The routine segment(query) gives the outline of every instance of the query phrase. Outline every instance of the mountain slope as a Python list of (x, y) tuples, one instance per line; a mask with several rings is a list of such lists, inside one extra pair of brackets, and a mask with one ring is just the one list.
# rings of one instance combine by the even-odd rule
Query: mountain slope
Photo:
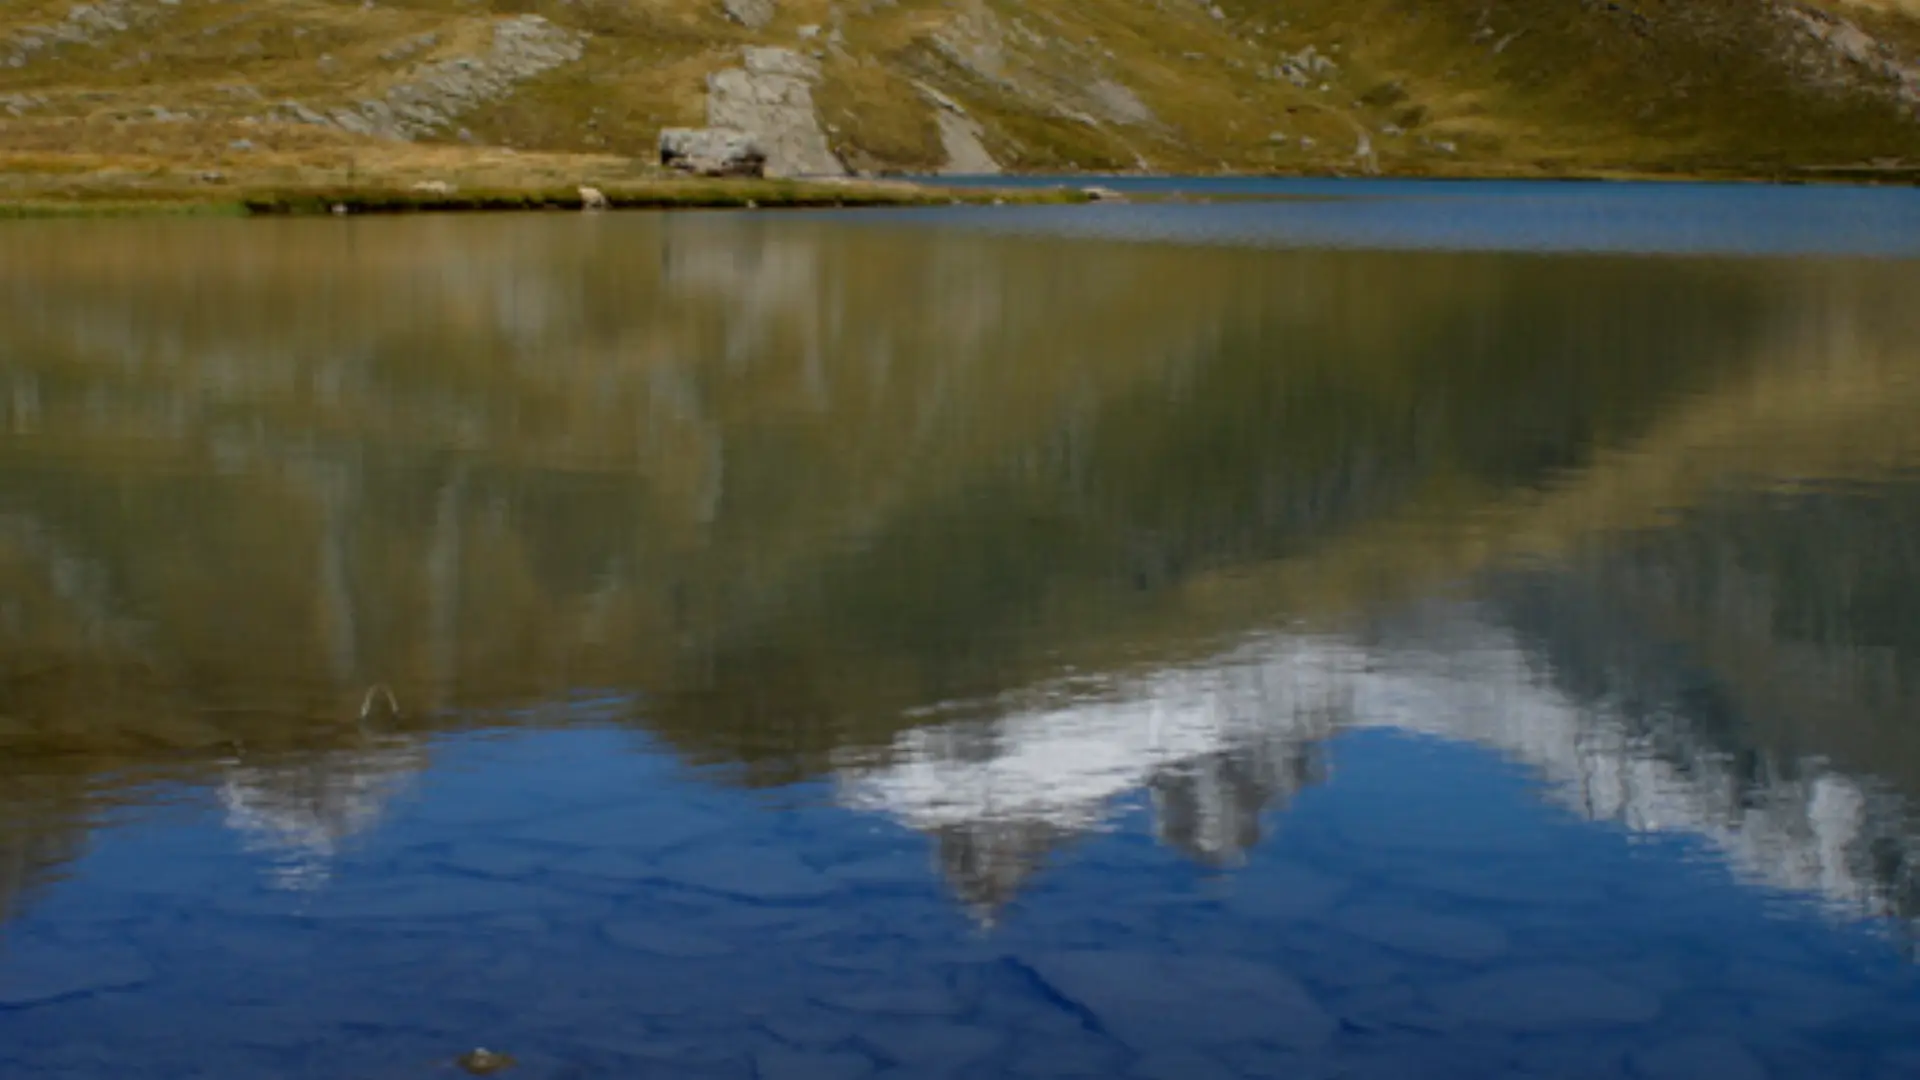
[(749, 98), (771, 84), (740, 68), (745, 46), (779, 46), (791, 100), (755, 115), (819, 130), (838, 162), (857, 170), (961, 169), (1513, 173), (1621, 171), (1771, 175), (1811, 167), (1892, 168), (1920, 165), (1920, 11), (1913, 0), (1361, 0), (1073, 0), (123, 0), (23, 0), (0, 14), (0, 157), (11, 169), (220, 167), (255, 171), (357, 161), (428, 144), (651, 158), (659, 128), (707, 123), (710, 79), (731, 69)]

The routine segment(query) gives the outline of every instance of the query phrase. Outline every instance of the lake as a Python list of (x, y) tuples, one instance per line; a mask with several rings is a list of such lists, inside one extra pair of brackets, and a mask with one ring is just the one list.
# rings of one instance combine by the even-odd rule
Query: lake
[(899, 211), (8, 223), (0, 267), (0, 1077), (371, 1079), (456, 1076), (476, 1047), (512, 1057), (506, 1077), (882, 1078), (1900, 1080), (1920, 1075), (1920, 201), (1908, 190), (1597, 185), (1282, 185), (1223, 190), (1293, 199)]

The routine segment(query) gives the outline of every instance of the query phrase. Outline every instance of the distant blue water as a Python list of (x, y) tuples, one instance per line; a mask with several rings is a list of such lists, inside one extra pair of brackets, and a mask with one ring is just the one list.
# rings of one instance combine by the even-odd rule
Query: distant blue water
[(1249, 246), (1695, 255), (1920, 257), (1920, 188), (1808, 185), (1339, 179), (944, 177), (938, 183), (1022, 187), (1096, 184), (1128, 193), (1242, 200), (1263, 196), (1273, 201), (1064, 208), (1005, 207), (968, 212), (981, 224), (1008, 230), (1133, 240), (1189, 240)]

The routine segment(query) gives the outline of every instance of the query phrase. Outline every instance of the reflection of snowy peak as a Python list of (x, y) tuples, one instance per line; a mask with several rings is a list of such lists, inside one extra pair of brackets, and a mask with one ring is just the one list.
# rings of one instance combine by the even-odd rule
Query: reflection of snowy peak
[(326, 882), (332, 861), (345, 841), (374, 827), (388, 803), (427, 762), (420, 747), (402, 745), (330, 753), (285, 764), (230, 766), (220, 789), (228, 826), (240, 834), (247, 849), (269, 856), (275, 863), (273, 877), (277, 885), (292, 889), (311, 888)]
[[(1905, 833), (1902, 801), (1862, 780), (1792, 762), (1736, 767), (1734, 755), (1698, 736), (1687, 738), (1685, 717), (1662, 717), (1663, 739), (1644, 738), (1645, 719), (1610, 704), (1575, 701), (1542, 677), (1513, 635), (1462, 609), (1425, 628), (1417, 646), (1379, 646), (1333, 637), (1270, 635), (1201, 665), (1158, 672), (1092, 700), (905, 732), (877, 762), (846, 762), (839, 774), (846, 804), (888, 814), (951, 845), (955, 833), (1003, 834), (1045, 829), (1063, 837), (1099, 827), (1119, 797), (1144, 788), (1151, 793), (1162, 841), (1209, 862), (1229, 861), (1259, 839), (1259, 814), (1318, 778), (1314, 745), (1342, 727), (1385, 727), (1486, 745), (1543, 773), (1562, 802), (1579, 814), (1639, 831), (1693, 833), (1722, 850), (1738, 873), (1775, 887), (1816, 892), (1837, 903), (1879, 914), (1914, 915), (1888, 870), (1920, 857)], [(961, 877), (999, 874), (976, 857)], [(972, 882), (955, 880), (963, 895), (979, 890)]]

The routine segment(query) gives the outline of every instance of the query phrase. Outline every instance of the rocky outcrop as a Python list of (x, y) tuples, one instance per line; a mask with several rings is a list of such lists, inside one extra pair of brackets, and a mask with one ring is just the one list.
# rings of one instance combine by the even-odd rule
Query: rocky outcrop
[(109, 36), (129, 31), (152, 14), (138, 10), (129, 0), (97, 0), (97, 2), (74, 4), (60, 22), (31, 26), (17, 32), (5, 43), (6, 55), (0, 59), (0, 67), (22, 68), (40, 53), (64, 46), (81, 46), (97, 44)]
[(749, 47), (744, 50), (744, 67), (721, 71), (708, 78), (708, 127), (751, 134), (765, 155), (765, 172), (772, 175), (846, 175), (847, 169), (832, 152), (814, 109), (813, 88), (822, 76), (816, 61), (787, 48)]
[(762, 29), (772, 21), (777, 11), (773, 0), (721, 0), (726, 13), (732, 20), (752, 30)]
[(955, 99), (930, 86), (920, 83), (917, 87), (923, 97), (933, 108), (946, 160), (941, 172), (951, 175), (989, 175), (1001, 173), (1001, 167), (984, 145), (981, 126)]
[[(983, 4), (975, 3), (951, 18), (927, 39), (930, 46), (945, 62), (981, 82), (1018, 97), (1054, 115), (1091, 127), (1148, 125), (1157, 121), (1154, 112), (1130, 87), (1104, 72), (1110, 56), (1086, 51), (1066, 41), (1041, 37), (1018, 19), (1007, 21)], [(1060, 78), (1061, 50), (1071, 57), (1072, 77)]]
[(1870, 89), (1878, 82), (1879, 89), (1920, 113), (1920, 64), (1905, 64), (1898, 53), (1857, 25), (1839, 16), (1786, 3), (1777, 10), (1804, 40), (1815, 47), (1811, 61), (1842, 85)]
[(330, 125), (358, 134), (401, 140), (426, 138), (444, 131), (458, 116), (474, 108), (509, 96), (521, 83), (580, 59), (584, 53), (586, 34), (555, 25), (537, 14), (501, 20), (494, 25), (490, 49), (483, 55), (446, 57), (417, 66), (380, 96), (324, 111), (292, 101), (277, 108), (272, 118), (287, 122)]
[(659, 133), (659, 162), (663, 166), (705, 176), (762, 176), (765, 170), (767, 156), (753, 135), (746, 132), (717, 128), (668, 128)]

